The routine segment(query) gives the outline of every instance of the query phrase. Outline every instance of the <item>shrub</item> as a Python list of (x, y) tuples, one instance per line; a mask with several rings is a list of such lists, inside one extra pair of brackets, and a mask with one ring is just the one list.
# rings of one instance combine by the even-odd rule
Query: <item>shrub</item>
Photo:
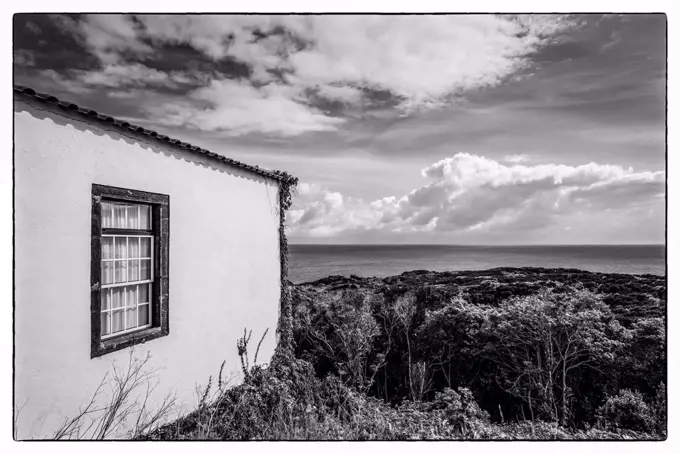
[(642, 394), (637, 391), (627, 390), (623, 389), (615, 396), (608, 398), (604, 404), (598, 410), (598, 414), (602, 426), (607, 430), (611, 430), (626, 429), (643, 432), (650, 432), (654, 426), (654, 415), (651, 408), (643, 399)]

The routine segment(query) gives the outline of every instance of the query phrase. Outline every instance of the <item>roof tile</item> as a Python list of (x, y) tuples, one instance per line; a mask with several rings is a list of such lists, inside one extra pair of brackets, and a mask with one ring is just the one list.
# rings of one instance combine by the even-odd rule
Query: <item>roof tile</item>
[(259, 166), (253, 166), (245, 164), (224, 156), (158, 133), (152, 130), (146, 129), (141, 126), (136, 125), (132, 125), (126, 121), (117, 119), (108, 115), (101, 114), (94, 110), (80, 107), (76, 104), (68, 102), (61, 101), (53, 95), (38, 93), (32, 88), (23, 86), (15, 85), (14, 92), (32, 97), (42, 102), (53, 104), (61, 108), (70, 110), (78, 113), (90, 119), (95, 119), (106, 122), (111, 123), (116, 126), (125, 129), (129, 129), (137, 133), (146, 135), (151, 137), (158, 141), (165, 141), (182, 147), (191, 151), (197, 152), (219, 161), (253, 172), (262, 176), (294, 184), (297, 182), (297, 178), (283, 171), (261, 169)]

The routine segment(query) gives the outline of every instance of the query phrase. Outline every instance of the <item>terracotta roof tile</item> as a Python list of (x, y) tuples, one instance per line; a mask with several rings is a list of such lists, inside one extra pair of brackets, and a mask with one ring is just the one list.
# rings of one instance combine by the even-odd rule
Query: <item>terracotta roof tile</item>
[(297, 178), (285, 172), (281, 171), (261, 169), (257, 166), (248, 165), (224, 156), (181, 141), (137, 125), (132, 125), (126, 121), (117, 119), (108, 115), (99, 113), (94, 110), (81, 107), (76, 104), (67, 101), (63, 101), (52, 95), (41, 93), (37, 93), (33, 88), (15, 85), (14, 92), (29, 96), (42, 102), (52, 104), (64, 109), (70, 110), (80, 114), (88, 118), (110, 123), (122, 129), (131, 130), (139, 134), (143, 134), (149, 136), (159, 142), (168, 142), (186, 149), (192, 152), (198, 153), (219, 161), (241, 168), (262, 176), (286, 182), (293, 183), (297, 183)]

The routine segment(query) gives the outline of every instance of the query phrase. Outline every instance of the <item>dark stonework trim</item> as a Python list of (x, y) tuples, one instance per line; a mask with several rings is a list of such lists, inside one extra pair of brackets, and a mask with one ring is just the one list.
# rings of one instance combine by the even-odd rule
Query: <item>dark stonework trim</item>
[(93, 184), (92, 189), (93, 196), (96, 195), (109, 199), (115, 199), (123, 201), (128, 201), (142, 203), (162, 205), (169, 205), (169, 196), (161, 194), (123, 188)]
[[(92, 250), (91, 273), (91, 358), (97, 357), (158, 338), (169, 334), (169, 196), (160, 194), (101, 185), (92, 184), (92, 221), (91, 246)], [(100, 291), (101, 267), (101, 200), (109, 200), (128, 201), (152, 205), (152, 233), (154, 237), (154, 282), (152, 286), (152, 307), (151, 328), (118, 336), (101, 341), (100, 313), (101, 309)]]
[(101, 308), (100, 290), (101, 268), (101, 196), (96, 195), (93, 187), (91, 214), (91, 319), (91, 358), (99, 356), (101, 324), (101, 318), (100, 314)]

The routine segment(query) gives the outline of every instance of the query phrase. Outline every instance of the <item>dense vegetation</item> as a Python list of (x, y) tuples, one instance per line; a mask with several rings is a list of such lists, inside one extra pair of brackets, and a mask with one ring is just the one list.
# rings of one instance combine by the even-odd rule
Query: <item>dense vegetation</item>
[[(382, 279), (331, 277), (298, 286), (294, 299), (296, 355), (312, 363), (318, 376), (336, 375), (352, 386), (395, 406), (405, 401), (429, 401), (445, 389), (467, 388), (494, 422), (515, 421), (551, 421), (564, 428), (581, 429), (596, 427), (615, 429), (625, 428), (662, 436), (665, 429), (665, 306), (666, 287), (664, 277), (592, 273), (579, 270), (525, 269), (498, 269), (486, 271), (432, 273), (420, 270)], [(623, 417), (620, 412), (634, 412), (637, 416)]]
[(212, 394), (208, 386), (197, 411), (146, 436), (155, 439), (455, 439), (465, 438), (508, 439), (589, 439), (624, 438), (663, 439), (666, 435), (666, 370), (665, 327), (666, 283), (664, 277), (590, 273), (578, 270), (525, 269), (502, 269), (485, 271), (436, 273), (419, 270), (388, 278), (331, 277), (292, 287), (294, 351), (277, 356), (269, 367), (248, 366), (248, 337), (239, 342), (245, 378), (242, 385), (223, 389), (220, 378)]

